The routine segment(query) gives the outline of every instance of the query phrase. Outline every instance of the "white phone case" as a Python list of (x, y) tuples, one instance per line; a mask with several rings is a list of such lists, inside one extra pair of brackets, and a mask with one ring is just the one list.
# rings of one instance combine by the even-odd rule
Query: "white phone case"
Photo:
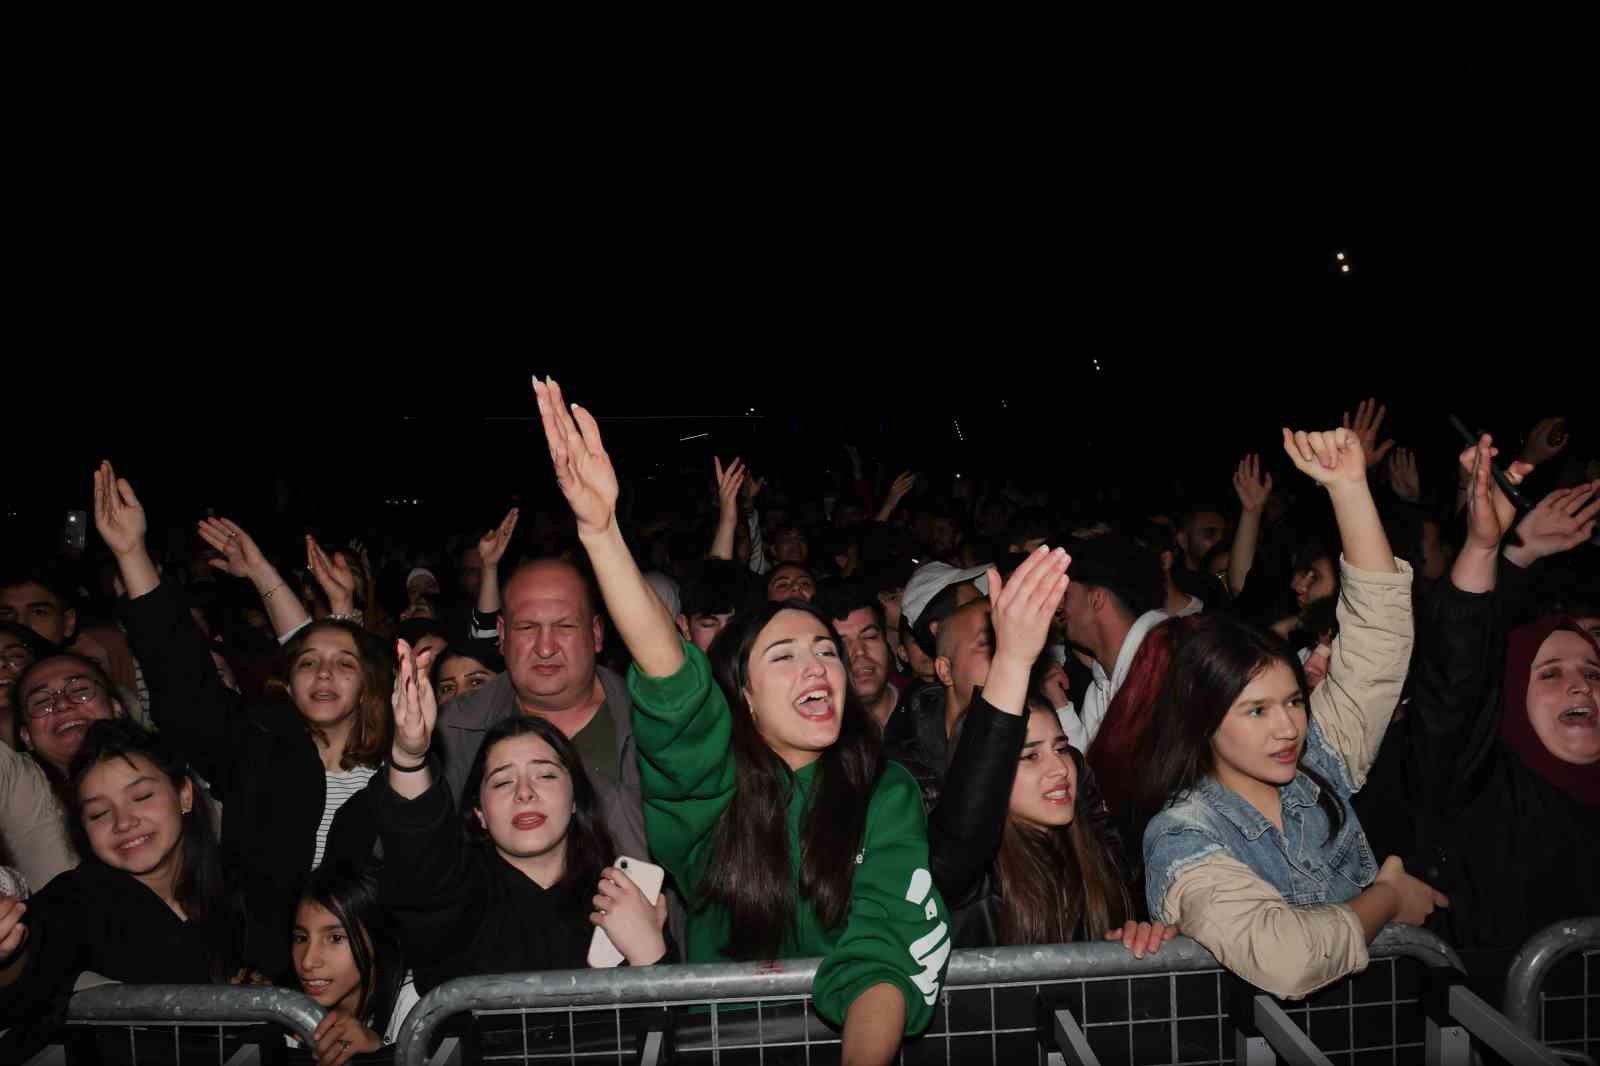
[[(659, 898), (665, 875), (662, 867), (622, 855), (612, 865), (626, 873), (650, 904), (654, 905)], [(603, 929), (596, 926), (587, 959), (591, 968), (614, 968), (625, 960)]]

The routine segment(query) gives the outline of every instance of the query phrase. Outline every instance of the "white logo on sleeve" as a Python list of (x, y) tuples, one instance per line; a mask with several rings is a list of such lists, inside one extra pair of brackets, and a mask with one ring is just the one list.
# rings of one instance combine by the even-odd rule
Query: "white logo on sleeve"
[[(923, 994), (925, 1004), (932, 1006), (937, 998), (939, 989), (939, 977), (948, 958), (952, 946), (947, 934), (947, 926), (942, 920), (934, 929), (910, 945), (909, 952), (917, 964), (923, 968), (921, 973), (912, 975), (911, 980)], [(938, 903), (932, 895), (933, 883), (931, 875), (927, 870), (920, 868), (914, 871), (905, 897), (910, 904), (923, 905), (926, 919), (931, 922), (938, 919)]]

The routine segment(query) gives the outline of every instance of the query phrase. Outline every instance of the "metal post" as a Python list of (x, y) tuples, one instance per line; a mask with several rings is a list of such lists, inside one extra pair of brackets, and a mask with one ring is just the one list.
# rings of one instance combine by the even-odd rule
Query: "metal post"
[(227, 1061), (223, 1066), (261, 1066), (261, 1057), (259, 1045), (253, 1044), (248, 1044), (240, 1047)]
[(1061, 1062), (1066, 1066), (1100, 1066), (1100, 1061), (1089, 1045), (1085, 1035), (1070, 1011), (1058, 1008), (1052, 1015), (1053, 1030), (1055, 1047), (1050, 1056), (1052, 1060)]
[(462, 1066), (464, 1058), (460, 1040), (456, 1037), (448, 1037), (443, 1040), (434, 1054), (428, 1061), (428, 1066)]
[(1451, 1015), (1462, 1023), (1471, 1034), (1492, 1048), (1509, 1062), (1528, 1065), (1558, 1066), (1563, 1061), (1554, 1052), (1523, 1032), (1464, 985), (1454, 983), (1449, 990), (1449, 1006)]
[(1465, 1028), (1458, 1025), (1442, 1025), (1430, 1016), (1425, 1019), (1424, 1060), (1427, 1066), (1471, 1066), (1473, 1061), (1470, 1036)]
[(1311, 1041), (1308, 1035), (1296, 1026), (1272, 998), (1264, 994), (1254, 996), (1254, 1015), (1258, 1030), (1267, 1040), (1274, 1052), (1281, 1053), (1289, 1066), (1332, 1066), (1331, 1062)]

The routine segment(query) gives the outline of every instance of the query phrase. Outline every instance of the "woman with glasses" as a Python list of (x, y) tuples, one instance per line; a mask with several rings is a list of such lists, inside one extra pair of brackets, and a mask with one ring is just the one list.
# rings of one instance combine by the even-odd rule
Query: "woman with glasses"
[(18, 734), (22, 747), (32, 754), (54, 787), (63, 790), (71, 763), (82, 746), (85, 730), (94, 721), (126, 716), (126, 710), (113, 684), (96, 662), (74, 652), (62, 652), (34, 662), (16, 680), (14, 701), (17, 714)]
[[(252, 708), (219, 680), (207, 642), (179, 598), (159, 574), (145, 544), (146, 516), (131, 486), (103, 462), (94, 479), (95, 525), (114, 555), (129, 598), (124, 610), (131, 642), (144, 669), (152, 694), (152, 712), (164, 738), (173, 742), (212, 785), (225, 810), (221, 846), (226, 875), (245, 900), (252, 927), (245, 962), (263, 976), (280, 981), (291, 973), (289, 934), (303, 876), (325, 861), (346, 861), (358, 866), (372, 859), (378, 829), (365, 788), (388, 752), (393, 666), (388, 652), (373, 636), (349, 621), (324, 619), (300, 628), (284, 647), (285, 675), (277, 684), (285, 699)], [(269, 587), (262, 594), (269, 603), (280, 591)]]
[(67, 836), (63, 811), (39, 762), (18, 748), (20, 727), (28, 716), (17, 698), (17, 682), (40, 657), (50, 655), (50, 647), (28, 628), (0, 621), (0, 730), (4, 733), (0, 747), (0, 862), (20, 874), (22, 885), (38, 890), (60, 873), (76, 865), (76, 858)]

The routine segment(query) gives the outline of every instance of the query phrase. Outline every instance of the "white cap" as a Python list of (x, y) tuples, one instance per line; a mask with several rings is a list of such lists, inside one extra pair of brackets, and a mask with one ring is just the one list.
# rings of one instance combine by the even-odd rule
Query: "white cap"
[(902, 592), (901, 611), (908, 625), (914, 626), (922, 612), (938, 593), (950, 585), (975, 579), (980, 592), (986, 595), (988, 591), (986, 577), (988, 565), (959, 569), (941, 562), (932, 562), (923, 565), (913, 572)]

